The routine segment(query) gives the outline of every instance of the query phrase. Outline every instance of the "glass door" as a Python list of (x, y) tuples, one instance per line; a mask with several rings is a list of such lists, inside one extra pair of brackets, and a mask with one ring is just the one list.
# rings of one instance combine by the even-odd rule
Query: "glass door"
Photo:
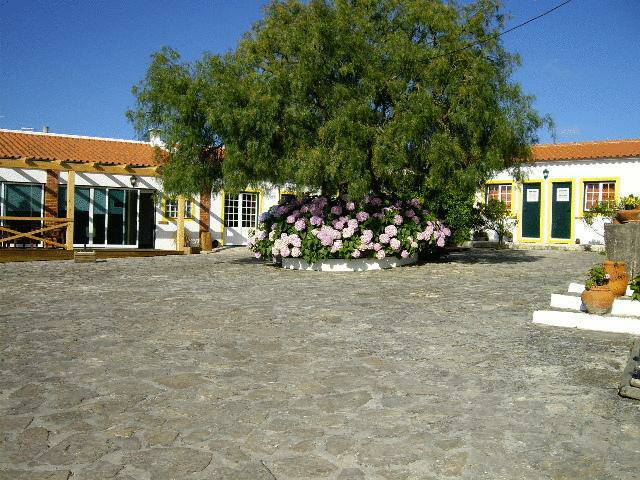
[[(14, 184), (8, 183), (4, 185), (2, 215), (12, 217), (43, 217), (43, 185), (39, 184)], [(27, 232), (35, 230), (42, 226), (42, 221), (36, 221), (8, 220), (3, 222), (5, 226), (19, 232)], [(20, 238), (11, 243), (17, 246), (34, 246), (41, 243), (35, 240), (26, 238)], [(3, 232), (1, 236), (5, 237), (15, 235)]]
[(249, 230), (255, 227), (257, 223), (259, 195), (253, 192), (243, 192), (239, 194), (225, 194), (225, 207), (224, 211), (225, 219), (225, 231), (224, 240), (226, 245), (247, 245), (249, 236)]

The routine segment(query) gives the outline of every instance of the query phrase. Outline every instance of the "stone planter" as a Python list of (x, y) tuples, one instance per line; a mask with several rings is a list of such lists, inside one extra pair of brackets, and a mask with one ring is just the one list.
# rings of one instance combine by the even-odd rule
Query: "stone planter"
[(589, 289), (584, 291), (581, 296), (582, 301), (585, 306), (588, 313), (600, 315), (607, 313), (611, 310), (615, 297), (608, 284), (603, 286), (594, 286)]
[(394, 257), (387, 257), (381, 260), (373, 258), (359, 259), (330, 259), (312, 263), (311, 264), (302, 259), (292, 258), (282, 258), (282, 267), (286, 269), (335, 272), (353, 272), (388, 269), (416, 263), (418, 259), (417, 253), (405, 259)]

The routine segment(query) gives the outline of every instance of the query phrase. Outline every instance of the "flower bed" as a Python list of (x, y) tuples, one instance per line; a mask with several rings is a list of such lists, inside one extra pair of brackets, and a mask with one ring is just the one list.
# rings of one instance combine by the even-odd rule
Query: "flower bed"
[(258, 225), (249, 241), (249, 247), (258, 259), (287, 258), (302, 259), (311, 264), (330, 259), (363, 259), (370, 258), (380, 260), (391, 257), (405, 260), (415, 256), (420, 252), (432, 252), (442, 248), (451, 232), (426, 210), (418, 199), (406, 201), (392, 201), (374, 197), (365, 197), (360, 204), (342, 199), (330, 199), (320, 196), (304, 198), (287, 204), (275, 206), (260, 216)]

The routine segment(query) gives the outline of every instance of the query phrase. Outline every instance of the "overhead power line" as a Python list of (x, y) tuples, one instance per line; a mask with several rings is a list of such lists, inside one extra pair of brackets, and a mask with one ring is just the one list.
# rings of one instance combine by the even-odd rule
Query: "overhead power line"
[(503, 35), (511, 32), (526, 25), (547, 15), (571, 2), (573, 0), (565, 0), (565, 1), (544, 12), (521, 23), (499, 33), (491, 35), (484, 39), (473, 42), (463, 47), (433, 57), (429, 60), (432, 60), (460, 52), (478, 45), (481, 45), (493, 39), (498, 38)]

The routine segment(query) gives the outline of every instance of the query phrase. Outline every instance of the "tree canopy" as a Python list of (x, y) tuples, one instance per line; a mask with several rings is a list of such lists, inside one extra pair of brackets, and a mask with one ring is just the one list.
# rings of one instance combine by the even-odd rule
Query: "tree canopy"
[[(370, 192), (408, 197), (419, 194), (438, 214), (454, 225), (456, 220), (467, 224), (476, 190), (495, 172), (517, 166), (530, 157), (530, 145), (537, 141), (536, 133), (546, 121), (532, 108), (532, 100), (511, 77), (519, 59), (505, 50), (498, 34), (505, 23), (499, 0), (480, 0), (464, 5), (438, 0), (272, 0), (263, 17), (240, 42), (236, 50), (224, 55), (206, 55), (193, 64), (180, 63), (177, 53), (166, 48), (154, 56), (145, 79), (134, 90), (139, 106), (128, 114), (140, 132), (152, 127), (158, 129), (172, 151), (170, 165), (164, 170), (165, 182), (178, 192), (191, 193), (205, 181), (213, 187), (237, 190), (267, 182), (332, 194), (345, 193), (357, 200)], [(206, 159), (212, 147), (225, 147), (222, 169), (208, 165)]]

